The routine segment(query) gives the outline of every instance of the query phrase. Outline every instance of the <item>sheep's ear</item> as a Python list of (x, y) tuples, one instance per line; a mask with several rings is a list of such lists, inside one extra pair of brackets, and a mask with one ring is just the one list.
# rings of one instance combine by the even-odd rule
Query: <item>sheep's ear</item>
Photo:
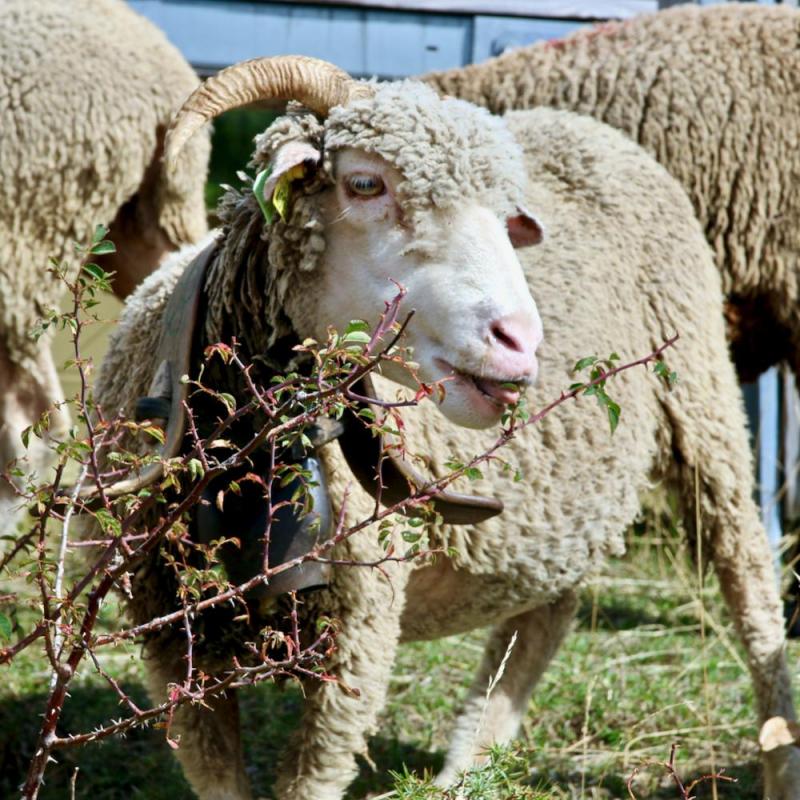
[(291, 182), (307, 177), (317, 166), (322, 156), (319, 150), (306, 141), (292, 141), (279, 148), (273, 157), (270, 166), (258, 175), (253, 185), (253, 190), (267, 222), (271, 223), (276, 212), (285, 221), (291, 197)]
[(522, 207), (517, 207), (518, 214), (508, 217), (506, 222), (508, 234), (512, 244), (516, 248), (520, 248), (538, 244), (542, 242), (543, 238), (543, 231), (541, 225), (532, 214)]
[(293, 170), (295, 174), (291, 175), (291, 179), (305, 177), (301, 170), (306, 171), (313, 168), (320, 162), (321, 152), (307, 141), (291, 141), (279, 148), (271, 160), (269, 176), (264, 186), (264, 196), (266, 200), (272, 198), (279, 181)]

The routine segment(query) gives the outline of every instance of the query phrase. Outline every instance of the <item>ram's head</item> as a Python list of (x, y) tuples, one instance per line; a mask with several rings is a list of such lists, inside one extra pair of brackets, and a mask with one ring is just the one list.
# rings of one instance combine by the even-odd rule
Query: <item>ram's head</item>
[[(538, 243), (543, 235), (537, 222), (523, 208), (524, 167), (520, 150), (501, 120), (465, 102), (439, 97), (428, 88), (412, 81), (383, 84), (357, 82), (331, 64), (300, 56), (253, 60), (228, 68), (196, 90), (176, 117), (168, 137), (166, 159), (172, 159), (196, 129), (225, 110), (256, 102), (295, 105), (258, 138), (253, 164), (260, 177), (254, 183), (255, 198), (230, 201), (222, 216), (229, 228), (236, 227), (238, 217), (257, 218), (269, 280), (271, 319), (268, 328), (274, 335), (281, 315), (300, 337), (324, 337), (328, 325), (341, 329), (352, 319), (372, 320), (401, 284), (407, 291), (406, 307), (417, 311), (406, 338), (424, 381), (452, 376), (441, 409), (452, 421), (475, 428), (491, 425), (537, 374), (535, 351), (542, 335), (540, 319), (514, 248)], [(236, 283), (240, 304), (249, 305), (235, 267), (219, 280)], [(399, 369), (389, 377), (408, 383), (408, 373)], [(238, 251), (235, 260), (253, 262), (252, 254)]]

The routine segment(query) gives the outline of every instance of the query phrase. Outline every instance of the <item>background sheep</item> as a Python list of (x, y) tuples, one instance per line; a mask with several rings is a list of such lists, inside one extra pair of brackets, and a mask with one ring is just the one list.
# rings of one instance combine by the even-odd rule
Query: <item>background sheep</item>
[[(329, 614), (343, 621), (330, 670), (362, 693), (358, 699), (331, 685), (308, 685), (304, 718), (277, 785), (280, 798), (339, 799), (354, 773), (354, 753), (362, 752), (383, 701), (398, 642), (494, 625), (483, 665), (455, 735), (442, 780), (469, 764), (479, 746), (513, 737), (531, 691), (568, 629), (580, 580), (608, 556), (623, 552), (623, 532), (637, 514), (640, 495), (656, 478), (675, 481), (691, 521), (697, 495), (705, 552), (711, 554), (752, 670), (759, 717), (793, 714), (783, 651), (782, 616), (769, 554), (752, 495), (753, 481), (743, 410), (725, 340), (719, 275), (686, 196), (675, 182), (634, 144), (604, 125), (566, 113), (539, 109), (507, 117), (524, 150), (530, 183), (523, 198), (549, 231), (544, 243), (519, 255), (529, 284), (538, 297), (550, 336), (540, 349), (544, 377), (533, 400), (550, 399), (571, 382), (570, 367), (581, 354), (619, 350), (623, 358), (649, 352), (676, 330), (684, 336), (669, 360), (682, 379), (672, 393), (644, 370), (628, 372), (613, 385), (625, 417), (613, 440), (594, 406), (567, 404), (513, 442), (506, 455), (524, 469), (523, 484), (487, 477), (476, 489), (504, 500), (506, 513), (472, 528), (441, 527), (431, 532), (432, 544), (456, 548), (458, 555), (423, 566), (390, 565), (391, 582), (366, 568), (337, 570), (330, 587), (306, 599), (307, 614)], [(206, 289), (209, 308), (204, 341), (259, 331), (245, 346), (249, 354), (263, 353), (280, 325), (300, 336), (317, 335), (326, 322), (339, 233), (319, 223), (364, 214), (350, 201), (341, 215), (341, 182), (351, 186), (346, 158), (354, 157), (360, 185), (372, 185), (390, 163), (388, 186), (402, 212), (400, 228), (389, 234), (373, 216), (381, 243), (393, 242), (379, 257), (394, 256), (397, 237), (413, 237), (410, 255), (422, 263), (410, 279), (435, 296), (443, 287), (457, 304), (476, 276), (468, 271), (453, 284), (439, 278), (440, 238), (453, 242), (446, 225), (432, 233), (429, 222), (487, 202), (505, 214), (516, 191), (514, 148), (506, 141), (499, 183), (483, 155), (506, 139), (493, 122), (447, 100), (439, 106), (422, 89), (410, 83), (381, 87), (354, 100), (347, 89), (322, 125), (309, 115), (282, 117), (259, 141), (254, 165), (285, 166), (287, 152), (306, 160), (324, 144), (325, 161), (309, 185), (298, 186), (290, 220), (266, 229), (254, 199), (230, 193), (221, 212), (226, 225)], [(154, 353), (164, 301), (188, 259), (169, 261), (130, 299), (96, 392), (105, 409), (131, 409), (155, 373)], [(185, 706), (178, 715), (183, 738), (178, 755), (201, 798), (250, 798), (241, 752), (236, 699), (232, 694), (209, 711)], [(296, 97), (315, 108), (314, 71), (298, 86), (276, 67), (281, 85), (271, 85), (267, 61), (228, 70), (189, 100), (176, 127), (177, 146), (212, 113), (261, 97)], [(480, 452), (494, 435), (458, 426), (427, 404), (405, 415), (410, 450), (431, 456), (434, 475), (446, 469), (444, 459)], [(800, 799), (800, 762), (794, 750), (785, 747), (768, 755), (765, 795), (774, 800)], [(185, 673), (181, 631), (172, 640), (146, 643), (153, 694)], [(153, 560), (136, 575), (132, 613), (147, 619), (166, 602), (163, 567)], [(356, 302), (348, 317), (362, 316), (360, 285), (403, 265), (402, 260), (377, 271), (370, 249), (354, 263), (351, 247), (348, 273), (336, 273)], [(480, 399), (461, 377), (450, 390), (458, 404), (442, 408), (451, 418), (487, 423)], [(520, 637), (486, 711), (480, 741), (472, 742), (489, 674), (495, 672), (514, 630)], [(336, 557), (371, 562), (383, 553), (375, 531), (346, 540)], [(323, 449), (334, 498), (354, 483), (336, 444)], [(371, 511), (373, 500), (356, 489), (347, 510), (351, 522)], [(452, 324), (470, 331), (473, 318), (444, 305), (437, 308)], [(501, 254), (509, 250), (488, 223), (484, 232)], [(419, 315), (423, 332), (437, 307), (427, 305)], [(435, 114), (458, 113), (449, 125)], [(482, 246), (474, 236), (465, 246)]]
[(800, 52), (800, 11), (786, 6), (727, 4), (701, 8), (691, 4), (578, 32), (561, 40), (538, 43), (477, 65), (427, 75), (421, 78), (442, 92), (485, 106), (496, 113), (548, 105), (590, 115), (628, 134), (648, 151), (684, 186), (714, 252), (728, 299), (729, 335), (740, 377), (751, 381), (771, 365), (786, 360), (800, 374), (800, 171), (797, 143), (800, 138)]
[[(5, 0), (0, 11), (0, 174), (4, 177), (0, 200), (0, 471), (21, 452), (20, 431), (63, 396), (46, 337), (36, 343), (29, 335), (38, 318), (62, 297), (63, 283), (48, 273), (50, 258), (74, 260), (72, 242), (88, 243), (95, 223), (106, 222), (119, 252), (98, 260), (105, 269), (118, 271), (113, 286), (123, 298), (154, 268), (164, 254), (205, 234), (204, 185), (209, 148), (207, 135), (196, 137), (175, 171), (167, 176), (160, 163), (164, 132), (173, 112), (197, 84), (197, 77), (179, 53), (151, 23), (131, 11), (122, 0), (36, 0)], [(31, 466), (41, 468), (48, 462), (48, 450), (31, 451)], [(0, 480), (0, 509), (15, 503), (6, 484)]]

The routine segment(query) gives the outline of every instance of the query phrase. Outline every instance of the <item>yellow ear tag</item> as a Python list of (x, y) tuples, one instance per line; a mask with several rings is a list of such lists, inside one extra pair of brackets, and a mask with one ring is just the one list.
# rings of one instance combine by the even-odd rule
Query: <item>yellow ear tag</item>
[(278, 213), (282, 221), (286, 221), (291, 191), (291, 181), (304, 178), (306, 172), (304, 164), (300, 163), (285, 172), (277, 181), (272, 197), (272, 204)]

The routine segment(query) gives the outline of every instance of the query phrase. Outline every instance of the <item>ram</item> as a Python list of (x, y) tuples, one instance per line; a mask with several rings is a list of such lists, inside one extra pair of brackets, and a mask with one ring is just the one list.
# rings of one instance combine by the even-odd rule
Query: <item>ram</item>
[[(58, 433), (68, 420), (54, 405), (64, 398), (46, 336), (36, 342), (30, 335), (40, 317), (50, 308), (57, 307), (65, 285), (50, 272), (50, 259), (75, 264), (73, 242), (89, 242), (95, 223), (109, 225), (118, 254), (104, 257), (103, 267), (116, 271), (114, 290), (123, 298), (153, 269), (164, 254), (201, 238), (207, 231), (204, 203), (204, 186), (209, 150), (207, 135), (195, 138), (173, 173), (165, 174), (160, 165), (164, 134), (172, 115), (199, 81), (187, 63), (156, 28), (120, 0), (75, 0), (66, 4), (55, 0), (5, 0), (0, 11), (0, 174), (4, 186), (0, 198), (0, 473), (11, 459), (23, 455), (20, 432), (50, 407), (53, 414), (52, 434)], [(48, 462), (49, 450), (31, 448), (28, 467), (41, 470)], [(6, 483), (0, 478), (0, 510), (16, 503)]]
[(800, 157), (796, 143), (800, 137), (800, 49), (800, 11), (785, 5), (725, 4), (705, 8), (690, 4), (577, 32), (561, 40), (538, 43), (478, 64), (425, 76), (421, 79), (444, 93), (484, 106), (496, 113), (545, 106), (586, 114), (623, 131), (656, 158), (685, 189), (715, 254), (727, 299), (729, 335), (740, 377), (751, 381), (772, 364), (785, 360), (800, 375), (800, 177)]
[[(390, 278), (408, 287), (407, 305), (417, 311), (406, 333), (424, 381), (453, 376), (439, 410), (428, 401), (404, 414), (409, 452), (428, 453), (434, 475), (447, 471), (447, 457), (465, 459), (495, 440), (488, 428), (520, 394), (511, 383), (527, 384), (543, 364), (532, 402), (554, 398), (574, 379), (569, 372), (578, 356), (617, 349), (624, 357), (651, 352), (676, 330), (682, 337), (670, 360), (682, 380), (671, 392), (647, 370), (628, 371), (615, 385), (624, 418), (613, 438), (594, 406), (566, 404), (511, 442), (505, 455), (524, 471), (524, 481), (485, 477), (473, 487), (506, 510), (473, 525), (434, 525), (428, 537), (452, 555), (421, 564), (390, 563), (384, 576), (362, 567), (335, 567), (326, 586), (305, 596), (303, 614), (338, 617), (342, 624), (328, 669), (361, 696), (327, 684), (308, 684), (303, 718), (277, 781), (277, 797), (341, 799), (384, 701), (399, 641), (439, 637), (479, 626), (493, 626), (483, 665), (453, 739), (442, 781), (469, 765), (481, 746), (514, 737), (532, 689), (568, 630), (581, 580), (608, 557), (624, 552), (624, 532), (639, 510), (639, 495), (658, 478), (677, 485), (690, 521), (697, 514), (751, 668), (759, 718), (794, 715), (783, 651), (782, 615), (768, 548), (752, 497), (753, 479), (742, 405), (725, 339), (719, 274), (689, 202), (677, 183), (636, 145), (606, 126), (568, 113), (544, 110), (511, 114), (503, 121), (459, 100), (441, 99), (421, 83), (359, 84), (323, 61), (289, 58), (256, 60), (229, 68), (191, 95), (168, 136), (167, 156), (171, 158), (204, 122), (226, 109), (255, 101), (297, 100), (311, 111), (294, 107), (258, 138), (252, 168), (269, 179), (254, 184), (258, 193), (229, 191), (221, 207), (222, 228), (201, 248), (168, 261), (130, 298), (98, 382), (97, 397), (106, 412), (133, 415), (140, 398), (164, 393), (163, 342), (173, 340), (170, 296), (184, 308), (187, 282), (199, 282), (201, 297), (192, 350), (237, 337), (243, 356), (265, 364), (281, 342), (324, 336), (327, 325), (372, 318), (395, 290)], [(177, 755), (200, 798), (249, 798), (234, 692), (207, 709), (184, 706), (175, 717), (182, 741)], [(159, 555), (152, 555), (134, 576), (130, 610), (137, 624), (161, 615), (174, 603), (174, 575)], [(356, 484), (340, 439), (319, 448), (334, 505), (350, 494), (345, 510), (350, 522), (370, 516), (376, 501)], [(185, 678), (185, 632), (176, 628), (144, 641), (151, 694), (162, 699), (167, 685)], [(786, 746), (767, 755), (765, 795), (773, 800), (800, 800), (800, 761)], [(372, 562), (385, 553), (373, 529), (338, 544), (337, 561)], [(520, 636), (485, 714), (481, 741), (471, 741), (487, 685), (515, 629)], [(259, 205), (287, 175), (295, 176), (285, 217), (266, 222)], [(237, 375), (221, 370), (212, 378), (212, 389), (236, 393)], [(233, 656), (217, 654), (203, 669), (225, 672)], [(542, 325), (530, 294), (537, 298), (548, 338), (540, 344)], [(234, 535), (244, 523), (239, 519), (215, 535)], [(173, 412), (168, 413), (168, 441), (175, 438)], [(398, 391), (381, 377), (380, 395)], [(510, 240), (535, 246), (513, 252)]]

